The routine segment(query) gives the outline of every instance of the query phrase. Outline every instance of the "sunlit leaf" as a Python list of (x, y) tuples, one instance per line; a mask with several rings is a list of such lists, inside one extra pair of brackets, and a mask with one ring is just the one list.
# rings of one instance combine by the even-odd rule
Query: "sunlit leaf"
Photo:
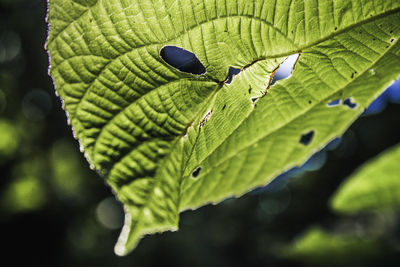
[[(126, 209), (126, 222), (115, 251), (122, 255), (132, 250), (144, 234), (178, 229), (179, 211), (194, 209), (207, 203), (216, 203), (230, 196), (239, 196), (256, 187), (265, 185), (282, 172), (294, 166), (300, 165), (332, 139), (342, 134), (357, 117), (400, 73), (400, 53), (398, 39), (400, 35), (400, 2), (381, 0), (341, 1), (261, 0), (194, 0), (190, 1), (174, 0), (77, 0), (71, 1), (49, 0), (49, 35), (47, 44), (51, 65), (50, 71), (74, 131), (91, 165), (105, 177)], [(270, 86), (274, 71), (285, 58), (296, 53), (301, 53), (291, 77)], [(186, 60), (176, 60), (172, 52), (164, 49), (180, 51)], [(232, 68), (242, 70), (234, 76), (228, 74)], [(341, 104), (331, 107), (327, 105), (338, 98)]]
[(338, 212), (351, 213), (355, 213), (363, 211), (367, 211), (392, 208), (400, 208), (400, 145), (397, 145), (380, 155), (366, 163), (358, 170), (348, 178), (335, 194), (331, 201), (332, 208)]

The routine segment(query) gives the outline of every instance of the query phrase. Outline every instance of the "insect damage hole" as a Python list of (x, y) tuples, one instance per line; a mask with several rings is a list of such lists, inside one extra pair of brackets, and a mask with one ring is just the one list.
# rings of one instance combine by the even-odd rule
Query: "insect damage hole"
[(224, 82), (226, 83), (224, 84), (230, 84), (232, 81), (234, 76), (240, 73), (241, 71), (242, 70), (237, 68), (231, 67), (230, 67), (228, 71), (228, 75)]
[(160, 56), (166, 63), (182, 72), (190, 73), (197, 75), (201, 75), (206, 73), (206, 69), (204, 66), (196, 56), (195, 54), (182, 48), (174, 46), (164, 46), (160, 52)]
[(202, 128), (204, 125), (208, 120), (211, 116), (212, 114), (212, 110), (209, 111), (205, 114), (203, 118), (199, 124), (199, 128)]
[(193, 169), (192, 176), (192, 178), (197, 178), (199, 175), (202, 169), (201, 167), (197, 167), (194, 171)]
[(306, 133), (301, 136), (299, 142), (304, 145), (306, 146), (306, 145), (310, 144), (314, 136), (314, 131), (312, 131), (314, 130), (310, 131)]
[(271, 86), (277, 82), (279, 80), (286, 79), (290, 77), (295, 67), (295, 65), (299, 58), (300, 54), (298, 53), (296, 54), (291, 55), (285, 59), (271, 75), (270, 79), (269, 86)]
[(250, 99), (253, 105), (254, 105), (258, 102), (259, 98), (258, 97), (254, 97)]
[(335, 99), (337, 100), (333, 100), (327, 104), (328, 107), (332, 107), (337, 106), (340, 104), (340, 99)]
[(348, 98), (343, 101), (343, 105), (347, 106), (352, 109), (356, 108), (357, 107), (357, 103), (353, 102), (351, 98)]

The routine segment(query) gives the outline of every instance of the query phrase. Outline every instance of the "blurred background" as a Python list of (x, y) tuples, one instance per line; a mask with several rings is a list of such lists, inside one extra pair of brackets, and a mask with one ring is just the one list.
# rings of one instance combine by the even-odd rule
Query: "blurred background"
[[(351, 216), (336, 215), (329, 207), (329, 200), (342, 181), (364, 162), (391, 146), (400, 142), (400, 83), (396, 83), (387, 90), (340, 139), (334, 140), (322, 151), (313, 156), (305, 165), (282, 175), (269, 186), (256, 190), (237, 200), (229, 199), (216, 206), (207, 206), (193, 212), (182, 213), (180, 230), (175, 233), (165, 233), (144, 238), (137, 249), (130, 255), (122, 258), (114, 255), (113, 248), (123, 222), (122, 208), (102, 179), (90, 169), (73, 137), (50, 78), (47, 74), (48, 59), (43, 47), (46, 39), (46, 2), (42, 0), (0, 0), (0, 236), (2, 241), (1, 264), (8, 262), (13, 266), (25, 264), (44, 266), (248, 266), (397, 266), (400, 261), (400, 213), (394, 210), (378, 211)], [(288, 75), (288, 69), (283, 67), (276, 77), (282, 78)]]

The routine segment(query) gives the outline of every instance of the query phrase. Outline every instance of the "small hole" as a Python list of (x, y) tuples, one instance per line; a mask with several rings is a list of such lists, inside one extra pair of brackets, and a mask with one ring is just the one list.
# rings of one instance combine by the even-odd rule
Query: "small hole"
[(348, 98), (343, 101), (343, 105), (345, 105), (352, 109), (354, 109), (357, 105), (356, 103), (352, 102), (353, 101), (349, 98)]
[(240, 73), (241, 71), (241, 69), (237, 69), (237, 68), (230, 67), (228, 73), (228, 75), (225, 81), (226, 84), (230, 84), (232, 81), (234, 76)]
[(251, 86), (250, 88), (249, 86), (248, 93), (251, 94), (252, 90)]
[(197, 178), (200, 173), (200, 172), (202, 168), (201, 167), (197, 167), (192, 173), (192, 177), (195, 178)]
[(312, 104), (312, 101), (310, 100), (307, 102), (310, 104)]
[(160, 54), (161, 58), (168, 64), (180, 71), (197, 75), (200, 75), (206, 73), (206, 70), (203, 64), (199, 60), (196, 55), (191, 52), (179, 47), (173, 46), (166, 46), (161, 49)]
[(223, 105), (222, 110), (225, 110), (226, 106), (226, 104), (224, 104), (224, 107)]
[(335, 32), (338, 28), (336, 27), (334, 28)]
[(259, 99), (260, 98), (251, 98), (252, 104), (255, 104)]
[(272, 86), (276, 81), (290, 77), (295, 67), (295, 65), (299, 58), (300, 54), (293, 54), (285, 59), (271, 75), (270, 80), (270, 82), (269, 86)]
[(306, 145), (310, 144), (310, 143), (312, 140), (314, 135), (314, 131), (311, 131), (302, 135), (299, 141), (301, 144)]
[(331, 107), (336, 106), (340, 104), (340, 100), (339, 99), (335, 99), (337, 100), (334, 100), (329, 103), (328, 102), (328, 107)]
[(207, 112), (203, 118), (199, 125), (199, 129), (200, 127), (201, 129), (208, 120), (211, 116), (212, 115), (212, 111), (211, 110)]
[(390, 33), (391, 35), (393, 32), (393, 30), (391, 30)]
[(392, 44), (394, 41), (393, 37), (390, 41)]

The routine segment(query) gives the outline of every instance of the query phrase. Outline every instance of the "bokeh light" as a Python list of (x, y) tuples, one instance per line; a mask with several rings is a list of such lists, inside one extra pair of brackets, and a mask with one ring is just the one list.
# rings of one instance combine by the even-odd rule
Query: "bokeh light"
[(28, 176), (18, 177), (9, 185), (1, 199), (1, 204), (3, 209), (11, 213), (16, 213), (30, 211), (35, 210), (41, 208), (45, 204), (46, 200), (45, 192), (43, 186), (39, 180), (34, 176), (26, 175)]
[(5, 160), (10, 158), (14, 156), (19, 146), (20, 140), (19, 133), (17, 129), (14, 125), (14, 124), (7, 120), (1, 119), (0, 120), (0, 163)]
[(0, 64), (2, 63), (6, 63), (13, 60), (20, 54), (21, 48), (21, 41), (18, 35), (14, 32), (1, 32), (0, 35)]
[(109, 197), (100, 202), (96, 209), (96, 213), (98, 221), (102, 224), (101, 225), (108, 229), (112, 230), (119, 229), (122, 227), (124, 220), (124, 214), (121, 203), (117, 201), (114, 197)]
[(77, 149), (77, 145), (70, 141), (64, 139), (60, 139), (53, 144), (50, 151), (50, 161), (52, 168), (52, 185), (57, 192), (59, 197), (68, 198), (69, 201), (78, 200), (85, 197), (84, 188), (85, 178), (81, 168), (85, 167), (79, 160), (80, 155)]
[(33, 121), (40, 121), (46, 118), (52, 108), (52, 101), (49, 95), (46, 91), (39, 89), (33, 89), (24, 96), (22, 103), (22, 111), (25, 117)]

